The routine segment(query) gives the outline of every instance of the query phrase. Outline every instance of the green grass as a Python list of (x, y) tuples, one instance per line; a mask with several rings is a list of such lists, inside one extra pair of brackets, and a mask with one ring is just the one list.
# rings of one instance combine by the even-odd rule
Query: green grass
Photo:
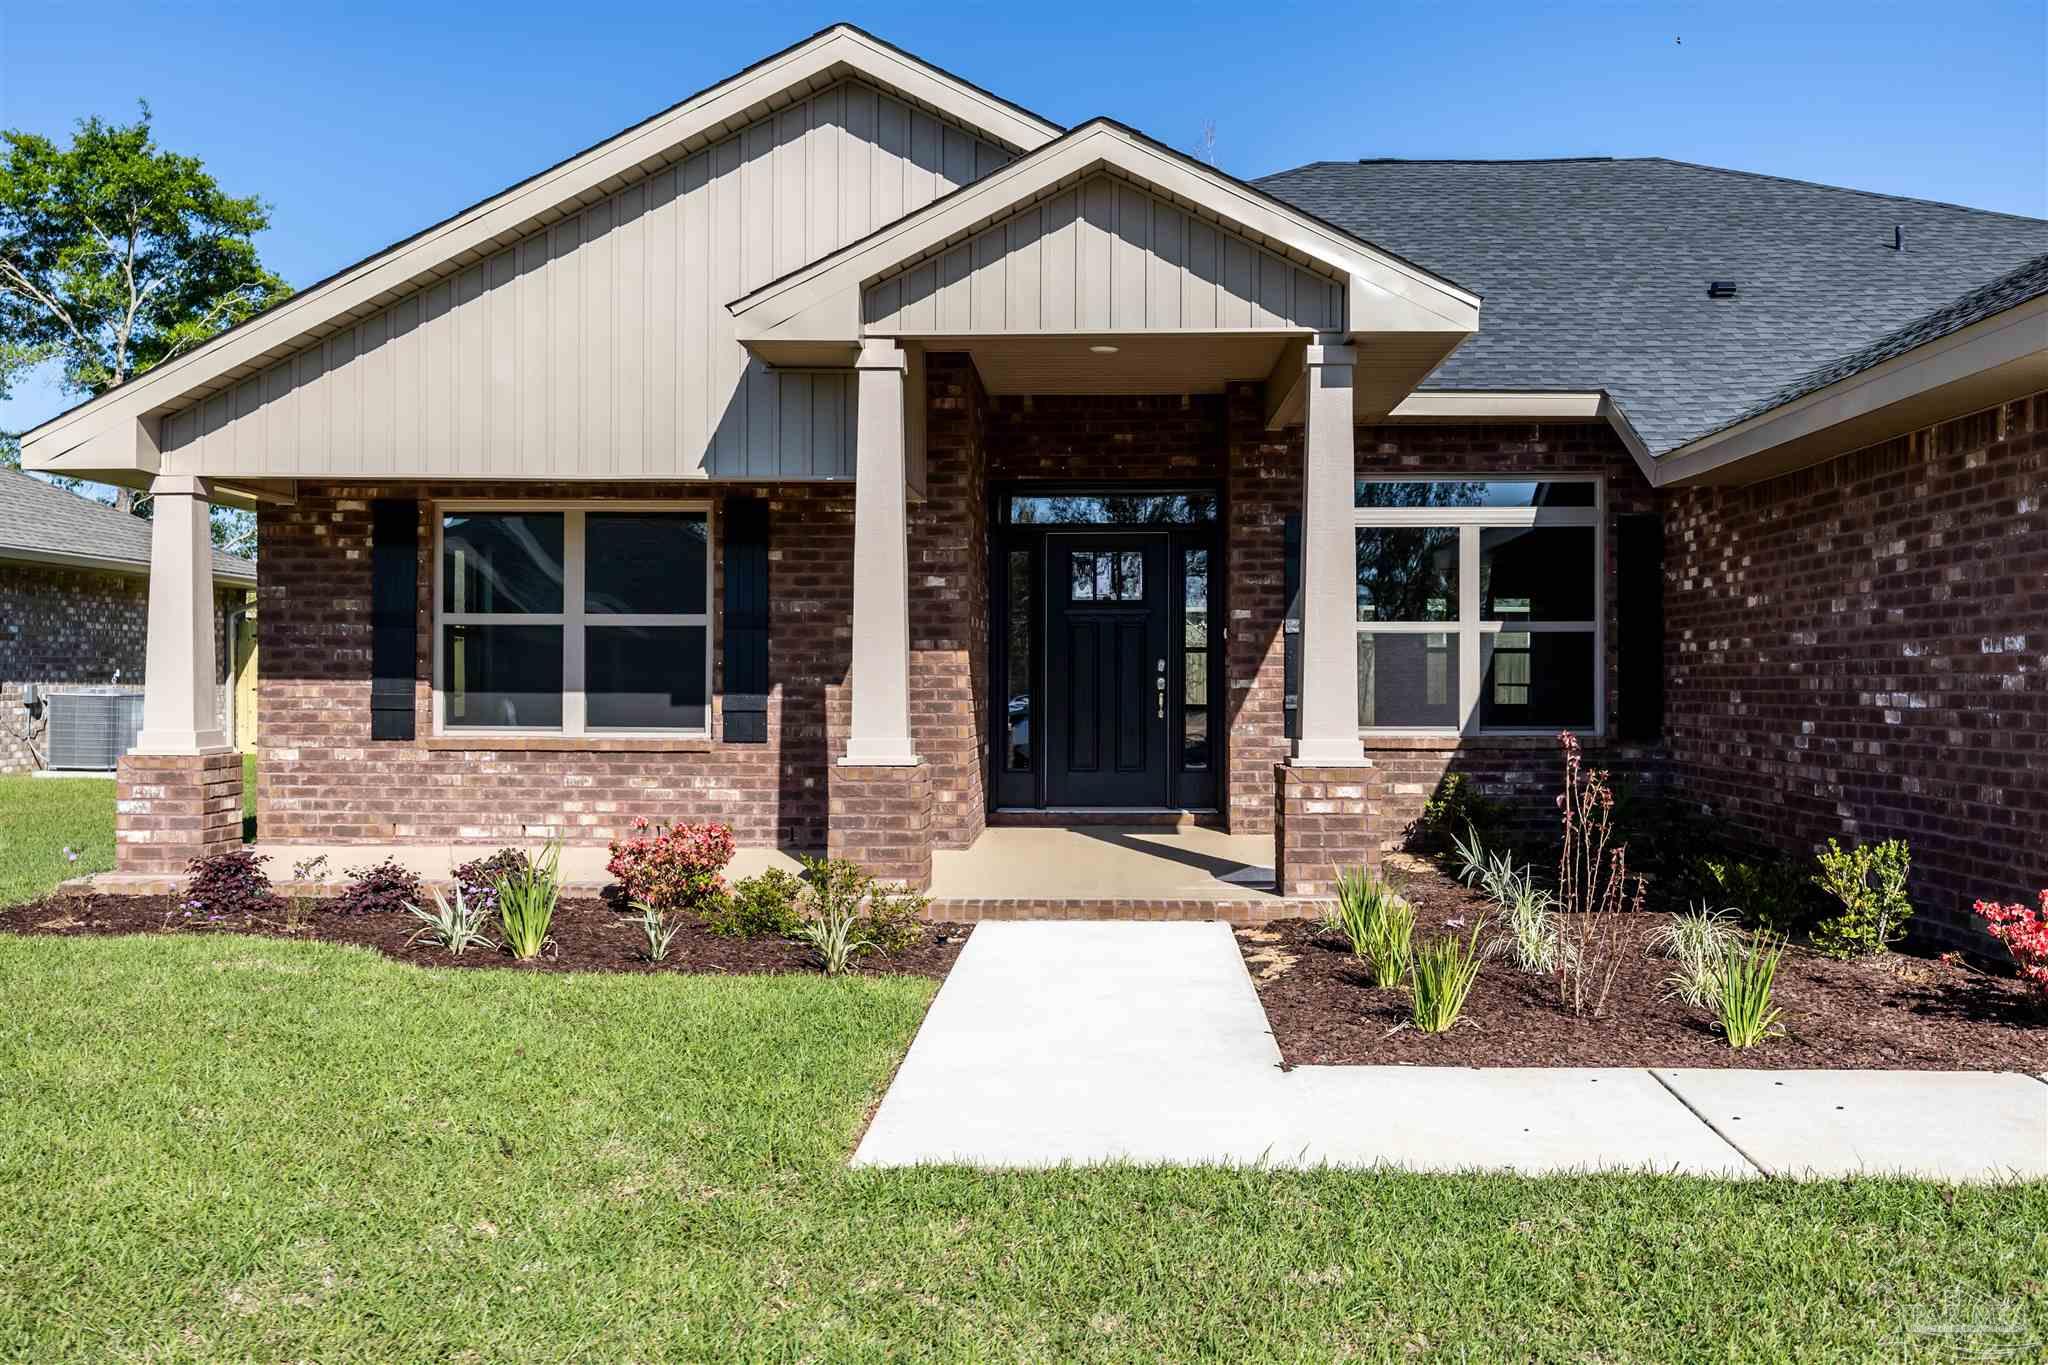
[[(37, 779), (25, 775), (0, 777), (0, 907), (46, 895), (59, 881), (112, 869), (114, 861), (114, 782), (109, 779)], [(253, 842), (256, 836), (256, 757), (243, 755), (244, 791), (243, 842)], [(80, 856), (74, 862), (65, 856), (66, 847)]]
[[(0, 906), (36, 899), (64, 879), (112, 869), (114, 856), (113, 820), (114, 782), (109, 779), (41, 779), (23, 775), (0, 777)], [(74, 861), (66, 856), (66, 847), (79, 856)]]
[(1987, 1190), (1890, 1181), (1796, 1185), (1614, 1176), (1559, 1179), (1121, 1169), (1005, 1175), (964, 1171), (850, 1172), (842, 1162), (933, 990), (922, 980), (534, 976), (515, 972), (419, 972), (346, 948), (220, 936), (68, 941), (0, 938), (0, 1358), (624, 1360), (685, 1359), (1860, 1359), (1952, 1344), (1910, 1329), (2011, 1314), (2033, 1339), (2048, 1341), (2048, 1186)]

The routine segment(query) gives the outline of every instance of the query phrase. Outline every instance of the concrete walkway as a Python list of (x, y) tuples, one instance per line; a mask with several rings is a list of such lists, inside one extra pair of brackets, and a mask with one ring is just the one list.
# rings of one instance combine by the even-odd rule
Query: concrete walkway
[(940, 1161), (1009, 1168), (1125, 1160), (1143, 1163), (1390, 1166), (1422, 1170), (1500, 1169), (1531, 1173), (1621, 1167), (1720, 1176), (1909, 1173), (1947, 1179), (2048, 1178), (2048, 1082), (2013, 1073), (1789, 1072), (1699, 1070), (1304, 1067), (1286, 1073), (1229, 928), (1219, 923), (1027, 922), (981, 924), (946, 982), (855, 1155), (855, 1165), (897, 1166)]

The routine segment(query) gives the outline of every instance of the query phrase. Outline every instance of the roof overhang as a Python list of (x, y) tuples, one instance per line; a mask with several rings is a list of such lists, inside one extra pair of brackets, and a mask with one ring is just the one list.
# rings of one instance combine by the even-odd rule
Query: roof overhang
[(1611, 428), (1649, 481), (1656, 482), (1657, 466), (1648, 448), (1613, 398), (1604, 390), (1567, 391), (1425, 390), (1409, 394), (1386, 415), (1388, 421), (1418, 423), (1561, 422), (1603, 423)]
[(22, 438), (23, 463), (29, 469), (110, 478), (125, 472), (147, 477), (161, 468), (155, 433), (160, 416), (204, 397), (532, 234), (797, 99), (853, 76), (881, 86), (913, 103), (1025, 154), (1057, 138), (1061, 128), (844, 23), (784, 50), (599, 144), (345, 269), (201, 346), (35, 428)]
[(2048, 296), (2042, 296), (1931, 341), (1798, 398), (1671, 451), (1656, 462), (1659, 486), (1751, 483), (1815, 463), (2032, 392), (2048, 389)]
[[(150, 574), (150, 565), (133, 560), (47, 550), (0, 546), (0, 563), (89, 570), (145, 578)], [(216, 560), (213, 577), (216, 587), (251, 588), (256, 586), (257, 578), (253, 564), (247, 571), (223, 569)]]
[[(1098, 119), (840, 250), (730, 303), (740, 340), (768, 363), (784, 367), (847, 363), (865, 336), (888, 334), (932, 348), (993, 349), (1048, 358), (1064, 347), (1078, 354), (1086, 338), (1114, 337), (1147, 355), (1211, 353), (1217, 369), (1223, 352), (1258, 352), (1283, 364), (1272, 342), (1300, 341), (1299, 328), (1058, 332), (1006, 329), (995, 332), (949, 329), (943, 334), (871, 329), (863, 317), (862, 290), (875, 281), (941, 254), (1000, 221), (1100, 174), (1117, 177), (1342, 284), (1346, 332), (1361, 344), (1360, 371), (1373, 370), (1381, 415), (1478, 329), (1479, 296), (1109, 120)], [(1245, 377), (1238, 359), (1230, 361), (1231, 376)]]

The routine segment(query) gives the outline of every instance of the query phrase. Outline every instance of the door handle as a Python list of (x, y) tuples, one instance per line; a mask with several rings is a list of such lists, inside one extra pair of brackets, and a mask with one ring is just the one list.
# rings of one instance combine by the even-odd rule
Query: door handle
[(1164, 720), (1166, 713), (1165, 700), (1166, 692), (1166, 660), (1162, 658), (1157, 661), (1157, 668), (1155, 681), (1157, 705), (1156, 718)]

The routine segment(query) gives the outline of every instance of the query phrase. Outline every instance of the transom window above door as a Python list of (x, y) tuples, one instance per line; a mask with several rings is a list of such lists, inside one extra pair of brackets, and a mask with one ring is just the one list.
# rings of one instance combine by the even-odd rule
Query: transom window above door
[(1355, 485), (1356, 597), (1359, 724), (1362, 730), (1453, 734), (1547, 732), (1563, 728), (1597, 731), (1603, 710), (1601, 485), (1594, 477), (1543, 480), (1474, 477), (1454, 479), (1360, 478)]
[(708, 735), (710, 542), (708, 509), (698, 504), (631, 504), (468, 506), (448, 504), (440, 517), (434, 676), (439, 730), (577, 735)]

